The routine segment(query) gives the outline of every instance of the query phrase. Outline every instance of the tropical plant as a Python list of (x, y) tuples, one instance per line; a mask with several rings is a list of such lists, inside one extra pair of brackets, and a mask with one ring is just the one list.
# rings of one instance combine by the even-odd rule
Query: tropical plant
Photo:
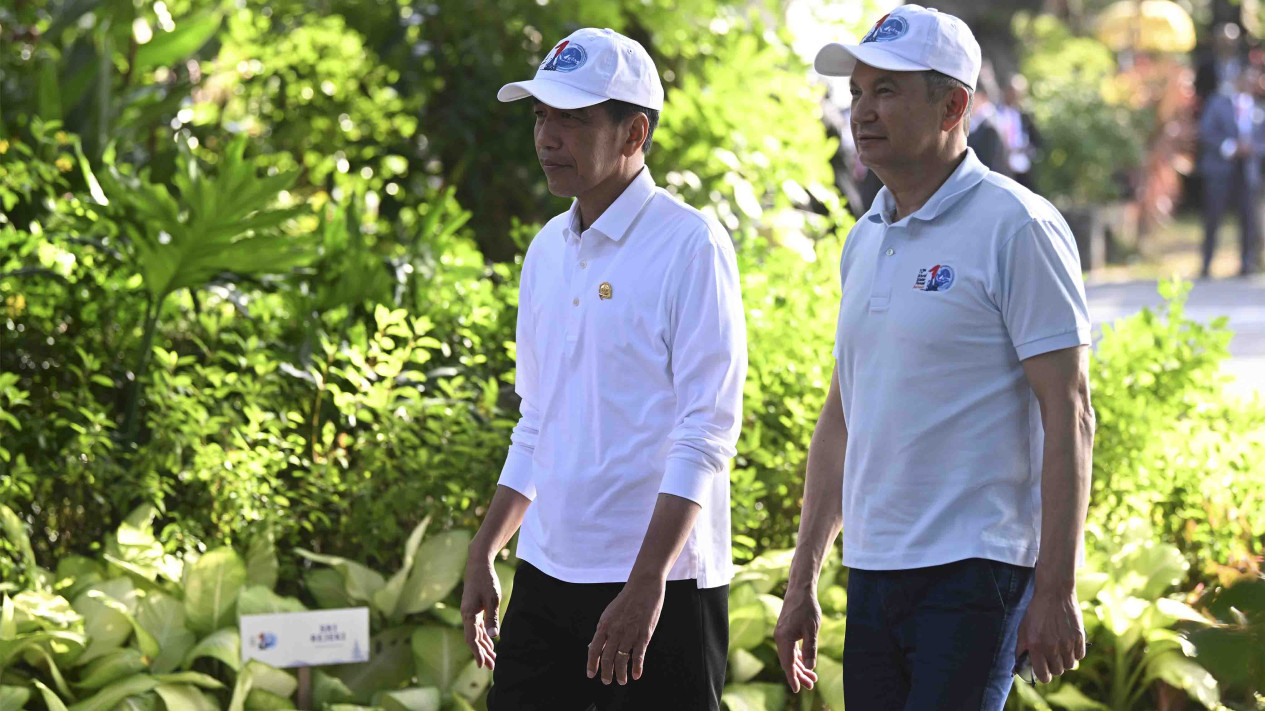
[(1198, 661), (1213, 673), (1223, 689), (1223, 701), (1228, 707), (1245, 711), (1258, 711), (1265, 701), (1265, 578), (1247, 578), (1225, 587), (1213, 586), (1198, 604), (1217, 621), (1215, 625), (1193, 631), (1190, 637), (1196, 648)]
[(1087, 534), (1087, 564), (1078, 577), (1077, 588), (1091, 650), (1075, 672), (1069, 673), (1047, 686), (1035, 687), (1017, 682), (1011, 697), (1012, 707), (1024, 708), (1117, 711), (1137, 711), (1156, 707), (1158, 697), (1173, 689), (1181, 690), (1207, 709), (1220, 708), (1220, 691), (1217, 681), (1195, 658), (1195, 648), (1189, 638), (1191, 630), (1206, 628), (1212, 621), (1184, 602), (1184, 595), (1174, 593), (1172, 589), (1185, 579), (1189, 565), (1176, 547), (1156, 541), (1153, 529), (1145, 520), (1136, 519), (1111, 530), (1091, 528)]

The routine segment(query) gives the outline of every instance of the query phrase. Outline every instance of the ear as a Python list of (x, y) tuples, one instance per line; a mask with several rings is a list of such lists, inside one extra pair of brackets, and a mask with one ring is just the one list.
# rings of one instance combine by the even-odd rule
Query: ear
[(640, 152), (649, 132), (649, 122), (645, 114), (638, 112), (632, 118), (621, 148), (621, 153), (624, 157), (629, 158)]
[(951, 131), (961, 125), (963, 121), (969, 120), (966, 114), (969, 103), (970, 97), (966, 89), (959, 87), (955, 87), (948, 94), (942, 105), (943, 112), (941, 126), (943, 131)]

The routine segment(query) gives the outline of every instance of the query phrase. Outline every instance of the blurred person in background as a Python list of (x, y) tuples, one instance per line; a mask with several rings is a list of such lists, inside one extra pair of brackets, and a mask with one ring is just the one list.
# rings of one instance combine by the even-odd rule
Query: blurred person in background
[(968, 146), (973, 149), (979, 161), (993, 171), (1008, 176), (1010, 172), (1009, 150), (999, 120), (998, 107), (992, 102), (987, 81), (981, 81), (974, 94), (968, 139)]
[(1258, 272), (1262, 169), (1261, 162), (1265, 152), (1265, 112), (1256, 98), (1260, 77), (1259, 70), (1249, 67), (1238, 72), (1234, 92), (1219, 91), (1209, 97), (1200, 116), (1198, 166), (1203, 182), (1203, 240), (1201, 277), (1208, 279), (1215, 254), (1220, 223), (1228, 209), (1237, 211), (1240, 237), (1240, 274), (1246, 275)]
[(1023, 186), (1031, 190), (1036, 190), (1035, 162), (1037, 154), (1041, 147), (1041, 138), (1031, 114), (1024, 107), (1028, 85), (1026, 78), (1022, 75), (1017, 74), (1012, 77), (1003, 94), (1003, 104), (998, 108), (997, 121), (1008, 151), (1010, 175)]

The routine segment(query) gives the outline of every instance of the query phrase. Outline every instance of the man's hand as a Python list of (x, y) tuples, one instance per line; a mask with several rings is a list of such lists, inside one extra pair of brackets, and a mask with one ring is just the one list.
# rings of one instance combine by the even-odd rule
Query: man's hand
[(461, 609), (464, 626), (466, 643), (474, 655), (479, 668), (494, 669), (496, 656), (492, 639), (499, 635), (499, 607), (501, 596), (500, 585), (495, 573), (492, 556), (483, 556), (472, 551), (467, 560)]
[(603, 613), (589, 647), (586, 671), (589, 678), (593, 678), (600, 670), (603, 683), (609, 685), (614, 677), (620, 685), (625, 685), (629, 678), (629, 662), (631, 661), (631, 679), (636, 680), (642, 677), (647, 647), (658, 622), (665, 596), (666, 582), (660, 581), (643, 582), (630, 580)]
[[(802, 686), (812, 690), (818, 677), (813, 670), (816, 662), (818, 634), (821, 626), (822, 615), (815, 591), (810, 588), (788, 589), (774, 633), (778, 655), (792, 693), (798, 693)], [(796, 645), (802, 641), (802, 648)]]
[(1044, 592), (1039, 585), (1020, 625), (1016, 653), (1017, 657), (1027, 650), (1035, 679), (1041, 683), (1049, 683), (1053, 678), (1073, 668), (1086, 655), (1086, 638), (1081, 614), (1074, 590), (1070, 592)]

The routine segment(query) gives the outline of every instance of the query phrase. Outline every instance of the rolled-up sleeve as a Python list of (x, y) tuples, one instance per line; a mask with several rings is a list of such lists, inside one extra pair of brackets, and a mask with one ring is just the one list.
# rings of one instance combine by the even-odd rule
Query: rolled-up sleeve
[(540, 414), (537, 408), (539, 376), (533, 334), (530, 284), (527, 267), (524, 266), (519, 292), (519, 304), (516, 327), (516, 360), (515, 391), (521, 399), (519, 421), (512, 431), (510, 447), (498, 483), (513, 489), (530, 499), (535, 500), (536, 489), (533, 479), (533, 456), (540, 428)]
[(998, 265), (1000, 278), (999, 307), (1019, 361), (1045, 353), (1090, 343), (1090, 324), (1082, 274), (1075, 240), (1064, 223), (1050, 220), (1032, 220), (1009, 239), (1000, 252)]
[(742, 418), (742, 391), (747, 369), (746, 331), (736, 260), (728, 235), (715, 225), (707, 243), (695, 253), (685, 269), (671, 311), (671, 358), (673, 386), (678, 404), (660, 492), (685, 498), (704, 506), (714, 477), (726, 475), (728, 460), (734, 456)]

